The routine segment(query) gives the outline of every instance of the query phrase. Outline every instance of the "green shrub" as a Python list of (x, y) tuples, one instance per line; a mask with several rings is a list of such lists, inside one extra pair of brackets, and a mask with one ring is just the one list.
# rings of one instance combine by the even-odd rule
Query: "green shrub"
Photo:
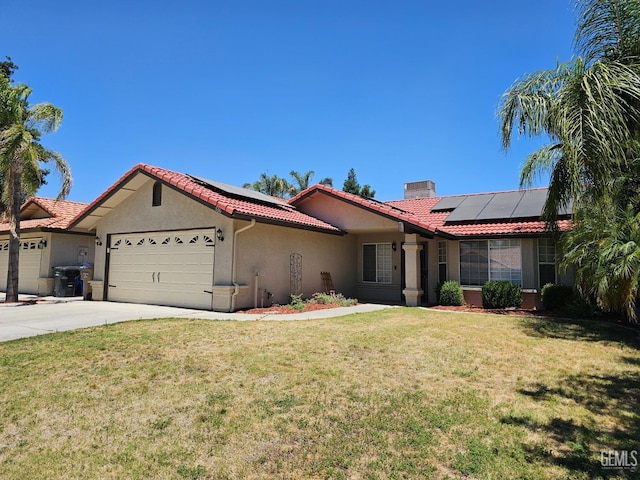
[(358, 304), (357, 299), (345, 298), (343, 294), (339, 293), (314, 293), (308, 303), (312, 303), (328, 305), (350, 306)]
[(482, 288), (482, 300), (483, 308), (490, 309), (519, 308), (522, 304), (522, 295), (520, 286), (507, 281), (489, 281), (484, 284)]
[(596, 318), (603, 313), (598, 308), (576, 295), (574, 295), (560, 308), (560, 313), (564, 316), (571, 318), (587, 319)]
[(464, 304), (464, 297), (462, 288), (457, 281), (449, 280), (442, 284), (439, 290), (438, 300), (440, 305), (461, 306)]
[(558, 310), (562, 309), (572, 301), (574, 297), (573, 290), (570, 286), (549, 283), (544, 285), (541, 291), (542, 302), (545, 309), (550, 310)]
[(303, 299), (303, 294), (292, 294), (291, 293), (290, 298), (289, 306), (301, 312), (304, 310), (305, 304), (304, 300)]

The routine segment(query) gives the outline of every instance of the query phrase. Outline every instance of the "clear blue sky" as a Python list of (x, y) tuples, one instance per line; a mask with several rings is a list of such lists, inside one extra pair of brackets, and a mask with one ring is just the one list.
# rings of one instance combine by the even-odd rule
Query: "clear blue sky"
[[(61, 153), (71, 166), (75, 181), (69, 199), (90, 202), (135, 164), (142, 162), (237, 185), (256, 180), (262, 172), (287, 177), (290, 170), (315, 171), (315, 180), (330, 176), (339, 190), (352, 166), (360, 183), (372, 185), (378, 200), (402, 199), (404, 182), (432, 179), (442, 195), (518, 188), (520, 168), (525, 157), (541, 143), (520, 139), (508, 153), (502, 152), (496, 112), (501, 94), (522, 74), (549, 68), (571, 59), (575, 21), (572, 0), (513, 1), (341, 0), (80, 1), (0, 0), (4, 18), (0, 56), (10, 56), (19, 67), (14, 78), (33, 87), (32, 102), (48, 101), (64, 109), (64, 120), (59, 132), (43, 137), (43, 144)], [(54, 197), (60, 184), (53, 173), (39, 195)]]

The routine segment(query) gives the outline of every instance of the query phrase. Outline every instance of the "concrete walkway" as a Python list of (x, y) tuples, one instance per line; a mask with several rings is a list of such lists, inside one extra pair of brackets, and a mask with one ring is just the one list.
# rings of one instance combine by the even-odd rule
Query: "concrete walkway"
[[(14, 304), (0, 303), (0, 342), (25, 337), (134, 320), (161, 318), (181, 318), (246, 321), (303, 320), (337, 317), (357, 313), (369, 312), (393, 307), (387, 305), (367, 304), (292, 314), (259, 314), (225, 313), (182, 308), (126, 303), (83, 301), (81, 297), (39, 297), (31, 295), (20, 295), (20, 303)], [(5, 294), (0, 292), (0, 302), (4, 302)]]

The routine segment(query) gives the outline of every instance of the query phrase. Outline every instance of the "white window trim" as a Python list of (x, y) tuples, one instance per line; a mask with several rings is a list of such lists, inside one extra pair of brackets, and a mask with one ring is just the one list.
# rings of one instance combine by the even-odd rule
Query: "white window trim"
[[(362, 283), (371, 284), (378, 284), (387, 285), (392, 284), (393, 280), (393, 259), (392, 242), (368, 242), (362, 244), (362, 249), (363, 255), (362, 262), (361, 279)], [(364, 247), (372, 245), (376, 247), (376, 281), (364, 280)], [(378, 263), (378, 246), (385, 245), (389, 247), (390, 262), (389, 269), (389, 281), (378, 281), (377, 279), (380, 277), (379, 272), (380, 271)]]

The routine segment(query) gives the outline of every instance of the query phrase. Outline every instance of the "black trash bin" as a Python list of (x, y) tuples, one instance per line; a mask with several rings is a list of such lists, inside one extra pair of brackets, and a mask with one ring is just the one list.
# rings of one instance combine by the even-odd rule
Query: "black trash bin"
[(68, 297), (77, 296), (82, 294), (82, 283), (80, 279), (80, 273), (81, 267), (77, 266), (58, 266), (54, 268), (54, 276), (55, 280), (54, 289), (54, 296), (59, 297)]

